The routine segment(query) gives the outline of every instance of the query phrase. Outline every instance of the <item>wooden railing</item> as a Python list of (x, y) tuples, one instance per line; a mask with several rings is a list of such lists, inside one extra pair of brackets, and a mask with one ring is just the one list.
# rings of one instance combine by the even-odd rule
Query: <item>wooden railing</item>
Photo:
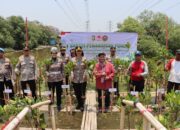
[[(39, 108), (41, 106), (46, 105), (50, 105), (51, 101), (52, 100), (48, 100), (46, 101), (37, 103), (33, 105), (25, 107), (18, 115), (17, 113), (17, 116), (11, 120), (3, 130), (13, 130), (18, 127), (19, 123), (22, 121), (26, 114), (32, 110), (33, 109)], [(54, 111), (54, 110), (53, 106), (50, 107), (51, 111), (51, 116), (52, 126), (52, 130), (56, 130), (55, 118)]]
[(124, 130), (124, 126), (125, 114), (126, 105), (134, 107), (136, 107), (140, 112), (143, 117), (143, 130), (149, 130), (151, 129), (151, 125), (157, 130), (167, 130), (152, 114), (139, 102), (135, 102), (127, 100), (124, 100), (121, 102), (125, 105), (122, 105), (121, 109), (120, 124), (120, 130)]

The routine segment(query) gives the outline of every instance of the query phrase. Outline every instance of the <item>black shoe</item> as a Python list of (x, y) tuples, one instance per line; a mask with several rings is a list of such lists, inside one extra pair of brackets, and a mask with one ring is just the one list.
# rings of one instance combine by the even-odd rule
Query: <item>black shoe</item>
[(77, 110), (80, 110), (81, 108), (78, 104), (76, 107)]
[(58, 113), (59, 112), (61, 111), (61, 106), (57, 106)]
[(84, 111), (84, 107), (82, 107), (80, 109), (82, 113)]

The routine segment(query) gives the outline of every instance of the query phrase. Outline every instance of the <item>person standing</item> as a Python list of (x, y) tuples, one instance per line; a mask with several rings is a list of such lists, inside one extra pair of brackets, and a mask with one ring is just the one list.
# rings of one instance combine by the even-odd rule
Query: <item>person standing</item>
[[(103, 108), (102, 107), (102, 101), (101, 97), (103, 98), (105, 96), (105, 111), (108, 111), (110, 104), (110, 95), (109, 88), (112, 88), (112, 84), (115, 72), (113, 64), (109, 63), (111, 62), (106, 61), (106, 54), (104, 53), (99, 53), (98, 56), (98, 63), (96, 64), (94, 69), (93, 72), (95, 76), (96, 80), (96, 87), (98, 94), (98, 107), (100, 112)], [(103, 95), (102, 96), (102, 91), (104, 91), (105, 95)]]
[(113, 87), (116, 88), (117, 92), (116, 90), (115, 95), (119, 96), (119, 75), (120, 69), (119, 71), (119, 66), (116, 66), (114, 62), (116, 60), (120, 58), (116, 55), (116, 47), (111, 47), (110, 50), (110, 54), (107, 58), (109, 62), (113, 64), (115, 69), (115, 73), (113, 81)]
[(36, 81), (38, 77), (38, 70), (36, 62), (34, 56), (33, 57), (30, 53), (30, 51), (28, 47), (25, 47), (23, 50), (23, 56), (22, 54), (19, 58), (19, 60), (17, 64), (15, 69), (15, 73), (20, 76), (21, 85), (23, 93), (23, 96), (27, 96), (27, 93), (25, 93), (25, 90), (29, 88), (31, 92), (32, 96), (32, 97), (36, 99), (37, 98), (36, 91)]
[(51, 59), (50, 59), (48, 64), (46, 64), (46, 73), (48, 85), (49, 90), (52, 91), (52, 95), (50, 96), (53, 103), (54, 101), (54, 93), (56, 89), (57, 106), (57, 110), (60, 111), (61, 109), (61, 102), (62, 88), (61, 86), (63, 85), (64, 75), (64, 67), (63, 63), (57, 56), (58, 51), (57, 47), (52, 47), (51, 50)]
[(76, 109), (80, 109), (82, 112), (84, 109), (85, 96), (87, 81), (87, 76), (86, 69), (87, 65), (86, 62), (86, 58), (84, 56), (83, 51), (81, 47), (76, 47), (75, 49), (75, 53), (76, 57), (72, 58), (72, 61), (74, 65), (73, 70), (71, 73), (71, 78), (73, 86), (78, 104), (76, 107)]
[(130, 85), (131, 83), (133, 87), (136, 87), (134, 88), (130, 88), (130, 91), (134, 91), (143, 92), (144, 88), (145, 79), (144, 78), (147, 74), (148, 76), (148, 67), (146, 62), (142, 60), (142, 53), (140, 51), (136, 51), (135, 54), (135, 61), (132, 61), (129, 66), (128, 69), (128, 73), (130, 76)]
[[(66, 54), (66, 47), (65, 46), (61, 46), (60, 51), (57, 55), (58, 59), (59, 57), (62, 62), (63, 62), (64, 66), (70, 61), (70, 59), (69, 55)], [(69, 84), (69, 75), (67, 74), (65, 74), (65, 81), (66, 85)]]
[(171, 92), (172, 90), (176, 91), (174, 90), (180, 90), (180, 49), (178, 49), (176, 50), (176, 54), (175, 58), (168, 60), (170, 61), (166, 64), (165, 69), (165, 70), (170, 72), (168, 80), (167, 92)]
[(11, 89), (12, 91), (9, 95), (10, 98), (13, 99), (14, 95), (13, 85), (12, 80), (16, 78), (15, 77), (12, 65), (9, 59), (4, 56), (4, 49), (2, 48), (0, 48), (0, 106), (4, 106), (5, 104), (5, 100), (3, 100), (4, 98), (4, 93), (3, 93), (5, 89), (6, 86), (6, 89)]
[(75, 57), (75, 49), (73, 47), (70, 51), (71, 59), (74, 57)]

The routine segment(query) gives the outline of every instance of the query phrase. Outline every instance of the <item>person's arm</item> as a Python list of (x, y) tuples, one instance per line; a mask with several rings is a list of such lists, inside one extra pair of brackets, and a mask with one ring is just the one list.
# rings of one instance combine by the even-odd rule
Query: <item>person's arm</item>
[(114, 65), (111, 64), (109, 67), (110, 70), (111, 68), (111, 73), (105, 77), (107, 78), (105, 79), (109, 79), (113, 80), (115, 72)]
[(19, 58), (18, 64), (17, 62), (14, 72), (15, 72), (15, 74), (19, 75), (20, 73), (21, 63)]
[(148, 67), (146, 62), (144, 62), (144, 72), (140, 74), (141, 76), (146, 77), (144, 76), (148, 75)]
[(97, 71), (97, 63), (94, 68), (93, 73), (94, 74), (96, 78), (102, 77), (102, 73)]
[(174, 59), (169, 60), (168, 62), (165, 66), (165, 71), (170, 71), (171, 68), (171, 64)]
[(34, 67), (35, 71), (34, 69), (35, 73), (35, 79), (36, 81), (39, 77), (39, 69), (37, 64), (35, 60), (34, 59), (34, 63), (35, 69)]
[(132, 71), (132, 63), (134, 62), (131, 62), (128, 67), (127, 71), (127, 75), (131, 75)]

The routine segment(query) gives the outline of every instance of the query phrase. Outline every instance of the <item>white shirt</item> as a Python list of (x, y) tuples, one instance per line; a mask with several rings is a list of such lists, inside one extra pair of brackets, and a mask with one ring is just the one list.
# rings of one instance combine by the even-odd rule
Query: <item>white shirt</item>
[(171, 63), (171, 66), (170, 73), (168, 81), (178, 83), (180, 83), (180, 61), (173, 60)]

